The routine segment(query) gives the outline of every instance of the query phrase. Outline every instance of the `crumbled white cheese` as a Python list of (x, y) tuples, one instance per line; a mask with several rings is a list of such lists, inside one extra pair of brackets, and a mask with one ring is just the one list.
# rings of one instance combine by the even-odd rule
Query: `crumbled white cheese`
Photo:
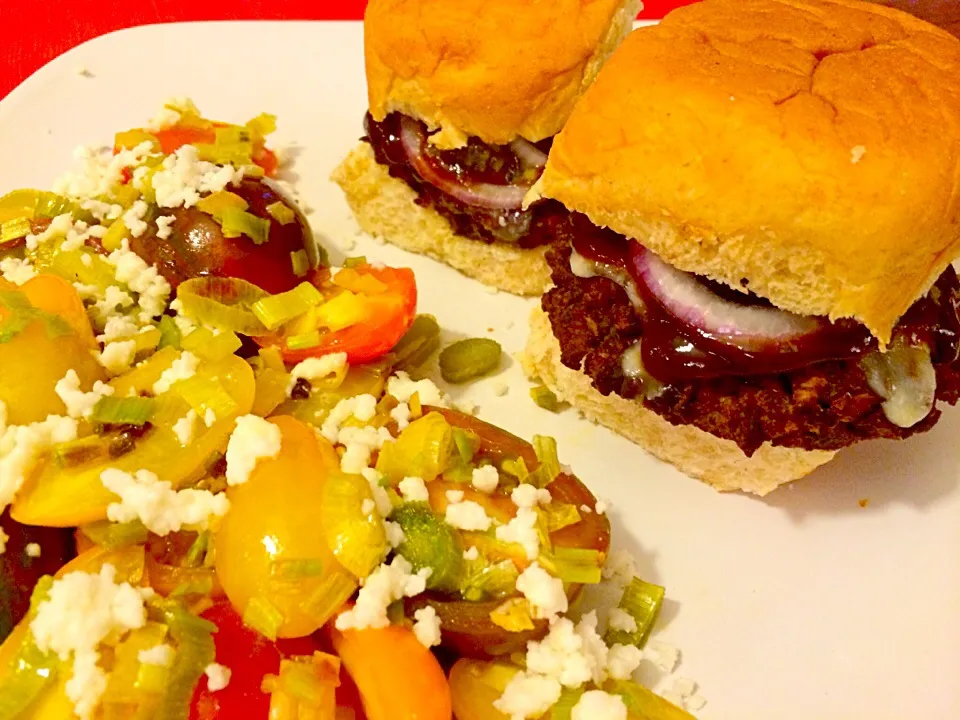
[(140, 328), (131, 318), (121, 315), (114, 315), (107, 318), (103, 329), (103, 333), (97, 336), (97, 340), (103, 343), (107, 343), (118, 340), (125, 340), (140, 332)]
[(390, 416), (397, 424), (398, 431), (404, 430), (409, 424), (411, 413), (409, 405), (406, 403), (400, 403), (390, 411)]
[(231, 669), (217, 663), (212, 663), (205, 668), (204, 673), (207, 678), (207, 684), (209, 692), (217, 692), (226, 688), (229, 684), (232, 673)]
[(517, 589), (527, 598), (533, 608), (535, 617), (551, 619), (562, 613), (566, 612), (568, 608), (568, 602), (562, 581), (552, 576), (538, 564), (534, 562), (519, 575), (516, 584)]
[(618, 695), (611, 694), (600, 690), (591, 690), (584, 693), (573, 709), (571, 715), (571, 720), (627, 720), (628, 715), (627, 708), (622, 698)]
[(501, 697), (494, 701), (493, 707), (513, 720), (526, 720), (530, 718), (539, 718), (551, 708), (560, 698), (562, 691), (562, 686), (555, 679), (522, 671), (512, 677)]
[(148, 223), (143, 220), (148, 211), (149, 207), (145, 201), (138, 199), (132, 205), (123, 215), (123, 222), (132, 237), (136, 238), (141, 236), (148, 228)]
[(520, 484), (511, 492), (511, 499), (518, 508), (534, 508), (538, 505), (543, 504), (549, 504), (552, 500), (550, 493), (544, 488), (538, 488), (531, 484)]
[(141, 316), (146, 321), (163, 313), (166, 308), (171, 289), (169, 284), (156, 268), (149, 265), (135, 253), (130, 250), (128, 241), (124, 238), (119, 249), (112, 251), (106, 260), (116, 268), (115, 274), (116, 279), (138, 294), (138, 304), (142, 310)]
[(112, 375), (120, 375), (129, 370), (136, 354), (136, 342), (133, 340), (115, 341), (107, 343), (101, 352), (97, 353), (96, 357), (99, 363)]
[(160, 169), (153, 176), (152, 182), (158, 207), (168, 208), (183, 207), (189, 208), (196, 204), (204, 193), (212, 193), (224, 190), (229, 184), (241, 182), (243, 175), (242, 171), (238, 171), (230, 165), (221, 166), (199, 159), (197, 148), (191, 145), (184, 145), (172, 154), (164, 158)]
[(376, 503), (374, 499), (370, 498), (363, 499), (361, 506), (361, 513), (366, 516), (368, 516), (376, 512)]
[(386, 442), (390, 442), (393, 439), (386, 427), (363, 426), (365, 427), (344, 427), (339, 432), (339, 441), (344, 447), (344, 453), (341, 459), (341, 471), (350, 474), (360, 474), (369, 467), (372, 457), (373, 451), (381, 449)]
[(42, 554), (42, 548), (38, 543), (32, 542), (25, 545), (25, 554), (30, 558), (39, 558)]
[(598, 514), (605, 514), (607, 510), (607, 503), (601, 500), (597, 500), (595, 504), (595, 512)]
[(37, 234), (28, 234), (25, 239), (26, 246), (28, 250), (35, 250), (42, 244), (52, 239), (63, 237), (74, 227), (74, 221), (71, 213), (64, 213), (55, 217), (43, 231)]
[(135, 588), (127, 583), (115, 583), (116, 570), (111, 564), (105, 564), (98, 573), (70, 572), (53, 582), (47, 599), (39, 604), (36, 615), (30, 623), (30, 628), (40, 652), (54, 652), (62, 662), (72, 661), (71, 676), (65, 687), (66, 695), (73, 704), (76, 715), (83, 720), (91, 718), (107, 686), (107, 675), (98, 667), (99, 654), (98, 647), (107, 637), (119, 635), (143, 627), (146, 622), (144, 598), (153, 592), (143, 588)]
[(482, 492), (489, 494), (494, 492), (498, 486), (499, 482), (499, 474), (497, 468), (492, 465), (486, 465), (473, 469), (472, 473), (471, 482), (473, 487)]
[(179, 381), (188, 379), (194, 376), (199, 365), (199, 359), (189, 351), (183, 351), (172, 363), (170, 367), (163, 371), (159, 378), (153, 385), (153, 391), (154, 395), (159, 395), (168, 391), (172, 385)]
[(609, 555), (602, 569), (602, 575), (604, 579), (614, 580), (622, 584), (628, 583), (637, 573), (636, 562), (632, 555), (627, 551), (622, 549), (615, 549)]
[(492, 526), (492, 520), (487, 514), (483, 506), (476, 502), (467, 500), (468, 501), (452, 502), (447, 505), (445, 513), (445, 522), (452, 527), (463, 530), (485, 532)]
[(538, 519), (536, 511), (530, 508), (519, 508), (515, 517), (506, 524), (496, 528), (496, 538), (504, 542), (517, 544), (523, 547), (528, 559), (533, 560), (539, 556), (540, 546), (540, 539), (536, 528)]
[(83, 392), (80, 388), (80, 379), (75, 370), (71, 369), (55, 384), (55, 391), (65, 405), (69, 417), (76, 419), (89, 419), (97, 403), (104, 397), (113, 395), (114, 388), (99, 381), (95, 382), (90, 392)]
[(851, 164), (858, 164), (865, 154), (867, 149), (862, 145), (858, 145), (851, 148)]
[(446, 498), (449, 503), (459, 503), (463, 502), (465, 495), (464, 491), (460, 490), (448, 490), (445, 494)]
[(415, 611), (414, 616), (415, 622), (413, 628), (414, 633), (421, 644), (428, 648), (439, 645), (441, 641), (441, 622), (435, 610), (432, 606), (426, 606)]
[(120, 503), (111, 503), (107, 508), (107, 518), (113, 522), (124, 523), (139, 519), (151, 532), (161, 536), (178, 531), (183, 527), (202, 530), (208, 528), (212, 519), (224, 516), (230, 507), (224, 492), (215, 494), (204, 490), (190, 489), (175, 491), (169, 482), (160, 481), (155, 474), (147, 470), (138, 470), (133, 475), (112, 467), (102, 472), (100, 478), (103, 485), (121, 499)]
[(172, 215), (161, 216), (156, 219), (156, 235), (157, 239), (164, 240), (169, 238), (172, 233), (172, 224), (176, 221), (176, 216)]
[(411, 563), (397, 554), (389, 564), (382, 564), (367, 577), (358, 594), (354, 607), (338, 616), (336, 622), (336, 628), (341, 631), (349, 629), (381, 628), (389, 625), (387, 609), (391, 603), (404, 597), (413, 597), (424, 592), (427, 580), (431, 573), (430, 568), (425, 568), (413, 575)]
[(385, 518), (390, 516), (393, 511), (393, 505), (389, 495), (382, 485), (383, 475), (378, 471), (372, 468), (365, 468), (359, 473), (367, 480), (377, 506), (378, 513)]
[(463, 553), (464, 560), (473, 561), (479, 559), (479, 551), (476, 546), (472, 546)]
[(609, 610), (608, 617), (608, 626), (610, 630), (632, 633), (637, 632), (637, 624), (635, 618), (627, 612), (619, 608), (615, 607)]
[(384, 520), (384, 527), (388, 543), (394, 549), (398, 548), (405, 540), (405, 536), (399, 523)]
[(406, 372), (400, 371), (393, 376), (389, 378), (387, 385), (387, 393), (401, 403), (408, 403), (415, 393), (419, 396), (421, 404), (445, 407), (447, 403), (447, 399), (442, 392), (433, 382), (428, 379), (413, 381)]
[(175, 651), (171, 645), (165, 643), (161, 643), (151, 648), (142, 650), (138, 654), (138, 661), (142, 664), (163, 667), (172, 667), (175, 657)]
[(8, 426), (0, 439), (0, 511), (11, 503), (25, 480), (26, 475), (36, 461), (54, 445), (76, 439), (78, 430), (77, 421), (71, 418), (51, 415), (43, 421), (21, 426)]
[(53, 192), (73, 198), (85, 199), (109, 195), (114, 187), (121, 183), (124, 170), (141, 165), (153, 152), (152, 142), (144, 142), (132, 149), (122, 149), (114, 153), (111, 148), (99, 149), (81, 146), (74, 151), (74, 157), (81, 165), (79, 172), (68, 172), (56, 181), (53, 186)]
[(418, 477), (406, 477), (398, 484), (398, 488), (403, 499), (408, 502), (429, 502), (429, 492), (423, 479)]
[(347, 354), (342, 352), (323, 356), (307, 358), (299, 363), (292, 369), (286, 395), (290, 395), (298, 380), (302, 378), (310, 382), (318, 381), (338, 374), (343, 371), (347, 363)]
[(229, 439), (226, 452), (226, 478), (229, 485), (233, 486), (245, 483), (259, 460), (276, 457), (281, 451), (282, 434), (279, 427), (256, 415), (249, 414), (237, 418), (235, 428)]
[(206, 427), (212, 427), (217, 420), (216, 412), (211, 408), (207, 408), (204, 413), (203, 420)]
[(192, 409), (187, 412), (185, 416), (177, 420), (174, 424), (172, 429), (181, 445), (185, 447), (192, 441), (198, 417), (196, 411)]
[(634, 645), (614, 644), (609, 650), (607, 658), (607, 672), (610, 678), (621, 680), (627, 680), (631, 678), (643, 659), (643, 652)]
[(679, 661), (680, 654), (678, 649), (670, 645), (660, 641), (651, 641), (645, 648), (645, 652), (644, 657), (655, 665), (660, 670), (667, 673), (672, 673), (676, 668)]
[(321, 434), (329, 441), (334, 444), (340, 442), (341, 426), (352, 417), (362, 422), (368, 422), (375, 416), (376, 410), (377, 398), (369, 394), (364, 394), (340, 400), (327, 417), (321, 427)]
[(10, 256), (0, 259), (0, 272), (5, 280), (19, 286), (24, 284), (36, 276), (37, 272), (31, 262), (27, 259), (22, 259)]

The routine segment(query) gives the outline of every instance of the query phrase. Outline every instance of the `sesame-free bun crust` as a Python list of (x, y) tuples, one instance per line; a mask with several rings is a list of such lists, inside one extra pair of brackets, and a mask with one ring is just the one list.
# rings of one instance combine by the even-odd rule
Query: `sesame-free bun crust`
[(416, 194), (405, 182), (389, 175), (388, 170), (376, 162), (372, 148), (366, 143), (361, 143), (333, 172), (332, 178), (344, 191), (347, 201), (364, 231), (405, 249), (437, 259), (491, 287), (519, 295), (540, 295), (548, 284), (550, 272), (545, 259), (545, 248), (524, 249), (501, 242), (489, 244), (455, 234), (447, 220), (431, 209), (415, 204)]
[(366, 67), (370, 113), (378, 121), (394, 110), (422, 119), (432, 128), (442, 130), (430, 138), (440, 147), (462, 146), (469, 135), (493, 144), (506, 144), (519, 136), (535, 142), (559, 132), (583, 89), (590, 83), (601, 65), (631, 27), (640, 4), (638, 0), (371, 0), (367, 7), (364, 26)]
[(568, 402), (589, 420), (607, 427), (630, 440), (660, 459), (672, 464), (687, 475), (703, 481), (721, 491), (739, 490), (763, 496), (783, 484), (804, 477), (833, 458), (835, 452), (818, 450), (812, 451), (763, 445), (748, 459), (733, 441), (718, 438), (690, 425), (672, 425), (637, 401), (627, 400), (617, 395), (604, 396), (592, 386), (589, 376), (566, 367), (560, 361), (560, 349), (545, 313), (537, 307), (530, 318), (531, 333), (522, 359), (525, 372), (530, 378), (537, 378), (553, 391), (560, 400)]
[(945, 31), (896, 10), (854, 0), (706, 0), (671, 13), (660, 25), (634, 31), (605, 66), (554, 143), (546, 171), (535, 190), (589, 216), (594, 222), (639, 240), (671, 264), (741, 288), (741, 281), (779, 307), (806, 315), (856, 318), (885, 344), (898, 318), (923, 294), (960, 251), (960, 41)]

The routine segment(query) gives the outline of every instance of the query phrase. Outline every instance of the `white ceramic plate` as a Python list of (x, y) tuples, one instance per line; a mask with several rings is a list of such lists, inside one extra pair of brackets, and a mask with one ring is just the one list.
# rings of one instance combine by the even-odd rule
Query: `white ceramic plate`
[[(717, 493), (649, 457), (628, 442), (567, 412), (555, 416), (534, 406), (518, 364), (509, 360), (498, 377), (465, 390), (485, 418), (527, 438), (535, 432), (557, 436), (562, 456), (597, 494), (611, 503), (616, 543), (637, 555), (643, 577), (666, 585), (668, 598), (657, 636), (683, 650), (679, 675), (697, 679), (708, 702), (701, 717), (732, 720), (953, 719), (960, 717), (960, 487), (960, 414), (949, 410), (933, 432), (903, 443), (869, 443), (845, 452), (824, 470), (763, 500)], [(421, 292), (421, 310), (435, 314), (451, 335), (492, 335), (511, 353), (521, 350), (531, 301), (489, 292), (440, 264), (360, 237), (338, 188), (328, 181), (329, 172), (358, 140), (366, 104), (360, 23), (258, 23), (156, 25), (107, 35), (71, 51), (36, 73), (0, 103), (0, 193), (22, 186), (46, 187), (67, 167), (76, 144), (109, 143), (115, 131), (144, 123), (168, 97), (190, 95), (207, 115), (240, 122), (264, 110), (278, 114), (280, 126), (274, 143), (298, 143), (295, 171), (302, 196), (315, 208), (310, 221), (332, 247), (357, 239), (356, 253), (415, 268)], [(509, 382), (509, 394), (498, 398), (493, 391), (497, 381)]]

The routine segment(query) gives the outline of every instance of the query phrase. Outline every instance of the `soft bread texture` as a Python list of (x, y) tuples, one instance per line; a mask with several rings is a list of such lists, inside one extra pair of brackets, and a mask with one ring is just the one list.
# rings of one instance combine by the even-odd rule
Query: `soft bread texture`
[(561, 365), (559, 345), (552, 332), (548, 316), (538, 307), (530, 318), (531, 333), (522, 359), (525, 372), (532, 378), (538, 378), (562, 400), (568, 402), (588, 419), (609, 428), (690, 476), (701, 480), (721, 491), (743, 491), (762, 496), (788, 482), (804, 477), (833, 458), (833, 451), (810, 451), (772, 446), (767, 442), (749, 459), (734, 442), (711, 435), (693, 426), (674, 426), (641, 404), (616, 395), (604, 396), (593, 387), (588, 376)]
[(447, 221), (432, 209), (415, 204), (416, 194), (404, 181), (390, 176), (387, 169), (376, 162), (372, 148), (366, 143), (362, 143), (333, 171), (332, 178), (343, 190), (347, 200), (363, 230), (405, 249), (432, 257), (487, 285), (518, 295), (540, 295), (549, 282), (550, 272), (544, 257), (546, 248), (524, 249), (499, 242), (490, 244), (456, 235)]
[(885, 344), (897, 320), (959, 254), (960, 231), (960, 41), (947, 32), (899, 11), (854, 0), (706, 0), (671, 13), (660, 25), (634, 31), (605, 66), (556, 139), (544, 174), (535, 191), (641, 242), (675, 266), (742, 288), (744, 284), (776, 305), (801, 314), (856, 318)]
[(584, 88), (591, 82), (604, 61), (629, 31), (640, 5), (639, 0), (392, 0), (370, 0), (365, 15), (365, 53), (370, 113), (378, 121), (394, 110), (419, 118), (438, 131), (430, 140), (440, 147), (460, 147), (470, 135), (492, 144), (506, 144), (519, 136), (535, 142), (557, 134)]

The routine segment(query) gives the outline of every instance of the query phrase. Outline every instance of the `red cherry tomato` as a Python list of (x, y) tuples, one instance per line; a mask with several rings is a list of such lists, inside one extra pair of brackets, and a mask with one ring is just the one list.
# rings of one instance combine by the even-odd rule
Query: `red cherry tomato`
[(222, 690), (210, 693), (205, 677), (201, 678), (191, 703), (190, 720), (228, 720), (243, 718), (251, 720), (268, 720), (271, 696), (261, 691), (261, 684), (265, 675), (279, 673), (281, 659), (297, 655), (311, 655), (318, 647), (310, 637), (271, 641), (244, 625), (241, 618), (228, 601), (219, 601), (201, 616), (217, 625), (218, 630), (214, 635), (217, 662), (231, 669), (230, 683)]
[[(387, 286), (384, 292), (368, 297), (375, 308), (371, 320), (321, 335), (320, 343), (312, 347), (294, 350), (287, 347), (285, 337), (278, 335), (255, 339), (262, 346), (279, 345), (286, 363), (295, 363), (310, 357), (316, 357), (345, 351), (350, 365), (366, 363), (378, 359), (391, 350), (409, 329), (415, 317), (417, 302), (417, 288), (413, 271), (407, 268), (375, 267), (367, 264), (352, 269), (362, 275), (368, 275)], [(319, 285), (323, 282), (322, 273), (313, 281)]]

